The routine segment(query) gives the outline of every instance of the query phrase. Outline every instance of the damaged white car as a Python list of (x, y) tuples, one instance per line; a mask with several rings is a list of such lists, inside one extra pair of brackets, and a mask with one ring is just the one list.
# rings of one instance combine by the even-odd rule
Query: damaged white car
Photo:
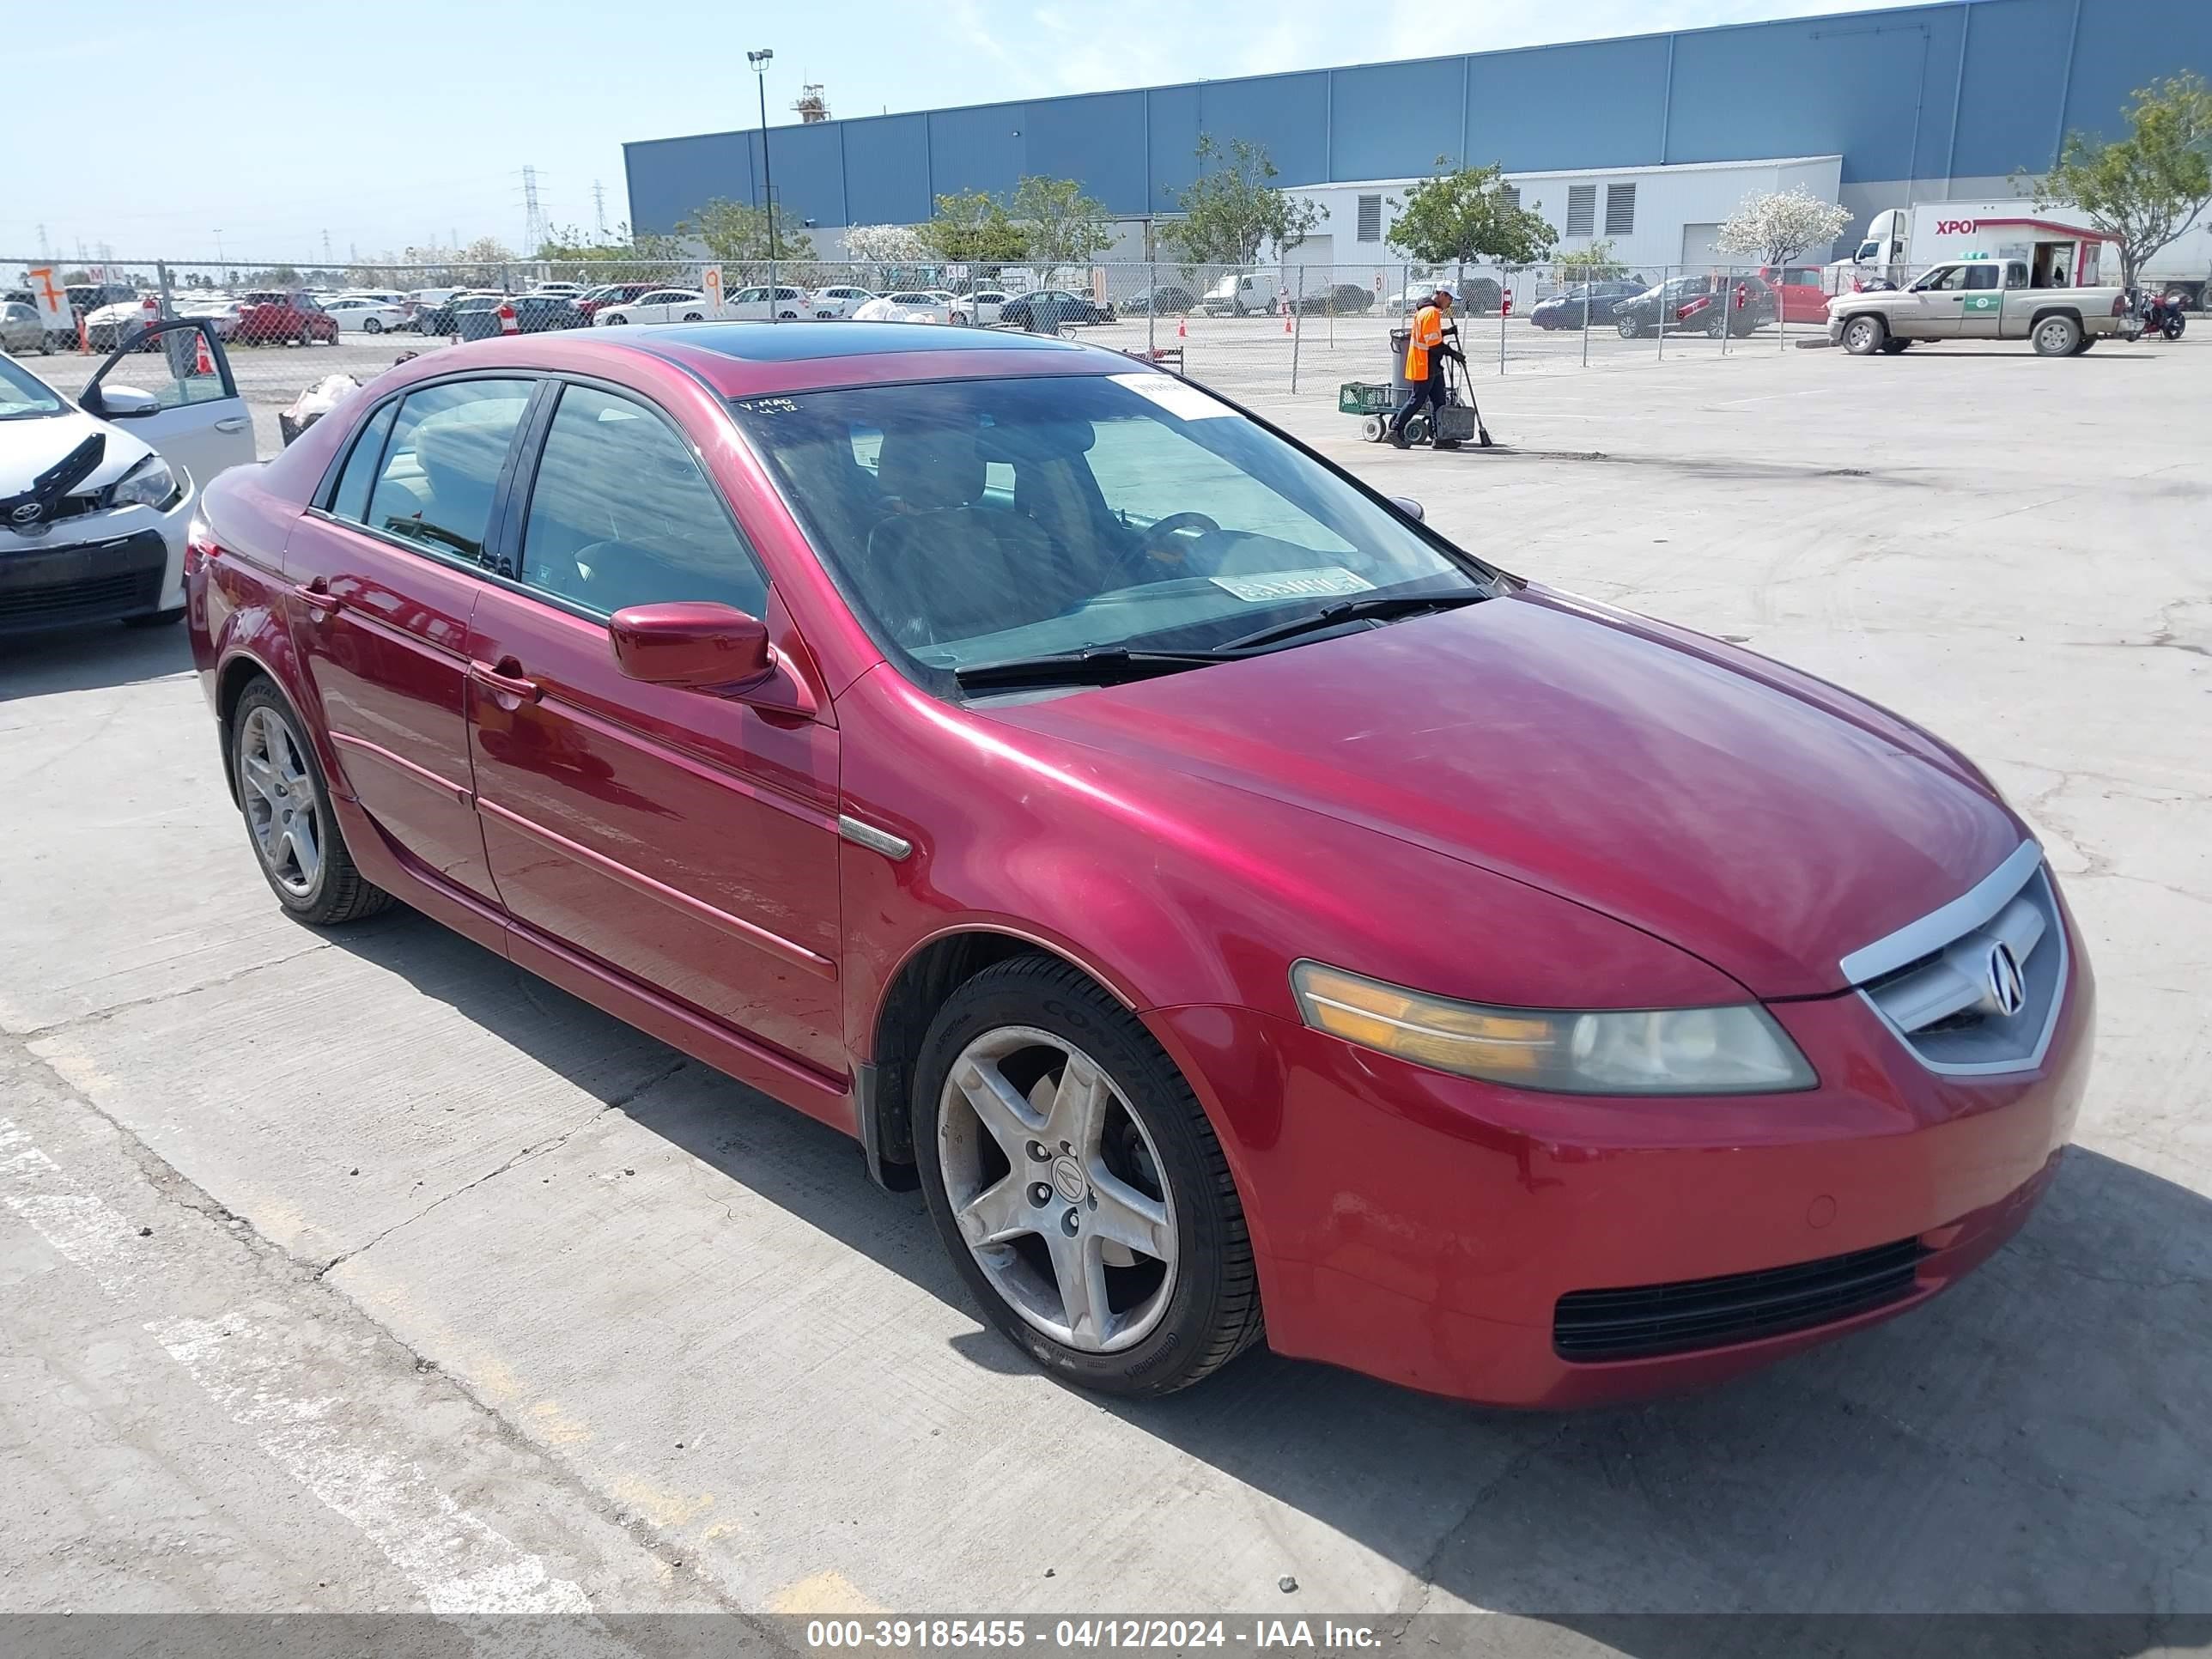
[[(175, 622), (184, 615), (183, 565), (186, 532), (199, 490), (216, 473), (257, 459), (252, 422), (212, 327), (187, 319), (163, 324), (109, 359), (77, 398), (69, 398), (10, 356), (0, 356), (0, 636), (108, 621), (149, 626)], [(127, 362), (131, 380), (149, 385), (124, 384), (115, 371)]]

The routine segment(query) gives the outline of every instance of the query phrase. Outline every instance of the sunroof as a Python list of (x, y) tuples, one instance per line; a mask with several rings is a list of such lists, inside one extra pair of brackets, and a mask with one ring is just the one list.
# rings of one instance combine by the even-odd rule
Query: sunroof
[(747, 361), (784, 362), (876, 355), (990, 350), (1085, 349), (1080, 344), (1048, 337), (965, 327), (884, 322), (831, 321), (774, 324), (763, 322), (715, 323), (659, 326), (636, 343), (648, 346), (657, 339)]

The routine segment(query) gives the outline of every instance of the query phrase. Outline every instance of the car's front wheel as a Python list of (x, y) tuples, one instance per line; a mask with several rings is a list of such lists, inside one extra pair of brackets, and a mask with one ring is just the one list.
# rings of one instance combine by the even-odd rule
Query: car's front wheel
[(1860, 356), (1872, 355), (1881, 348), (1887, 337), (1887, 330), (1880, 319), (1870, 316), (1859, 316), (1846, 323), (1842, 332), (1842, 344), (1849, 354)]
[(995, 1325), (1045, 1369), (1081, 1386), (1129, 1395), (1162, 1395), (1203, 1379), (1259, 1339), (1262, 1325), (1250, 1239), (1224, 1156), (1190, 1086), (1141, 1024), (1079, 971), (1055, 959), (1024, 955), (996, 964), (956, 989), (932, 1022), (915, 1073), (914, 1139), (929, 1208), (958, 1270)]
[(363, 878), (355, 866), (330, 810), (328, 792), (314, 753), (282, 695), (264, 678), (247, 688), (234, 710), (232, 721), (233, 768), (239, 799), (258, 863), (281, 904), (300, 921), (319, 926), (347, 922), (374, 914), (391, 904), (391, 896)]
[(1642, 331), (1637, 318), (1622, 313), (1616, 318), (1616, 331), (1620, 337), (1625, 339), (1634, 339), (1639, 337)]

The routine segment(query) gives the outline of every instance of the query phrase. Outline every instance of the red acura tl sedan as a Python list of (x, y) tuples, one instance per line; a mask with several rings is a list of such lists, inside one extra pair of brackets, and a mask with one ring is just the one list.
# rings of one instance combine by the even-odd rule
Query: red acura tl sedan
[(211, 484), (188, 556), (191, 629), (230, 787), (277, 901), (307, 924), (338, 925), (398, 899), (693, 1056), (856, 1137), (875, 1180), (923, 1191), (950, 1254), (989, 1318), (1051, 1372), (1092, 1388), (1149, 1395), (1195, 1382), (1255, 1342), (1478, 1401), (1555, 1407), (1623, 1397), (1733, 1373), (1914, 1307), (1982, 1261), (2026, 1219), (2066, 1143), (2089, 1066), (2094, 987), (2078, 934), (2034, 839), (1968, 760), (1895, 714), (1748, 652), (1510, 575), (1248, 412), (1127, 357), (1055, 339), (892, 325), (717, 324), (507, 338), (440, 351), (387, 372), (271, 462)]

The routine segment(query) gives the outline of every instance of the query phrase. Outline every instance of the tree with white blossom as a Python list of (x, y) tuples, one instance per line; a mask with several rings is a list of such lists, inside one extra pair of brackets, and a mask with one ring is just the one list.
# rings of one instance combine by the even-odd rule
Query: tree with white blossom
[(1778, 268), (1791, 264), (1808, 250), (1832, 243), (1850, 220), (1849, 211), (1838, 204), (1826, 202), (1800, 186), (1788, 191), (1748, 195), (1720, 228), (1712, 245), (1722, 252), (1757, 254), (1762, 265)]
[(890, 224), (871, 224), (851, 227), (844, 233), (845, 257), (852, 262), (886, 265), (901, 265), (921, 263), (930, 257), (921, 237), (910, 226)]

